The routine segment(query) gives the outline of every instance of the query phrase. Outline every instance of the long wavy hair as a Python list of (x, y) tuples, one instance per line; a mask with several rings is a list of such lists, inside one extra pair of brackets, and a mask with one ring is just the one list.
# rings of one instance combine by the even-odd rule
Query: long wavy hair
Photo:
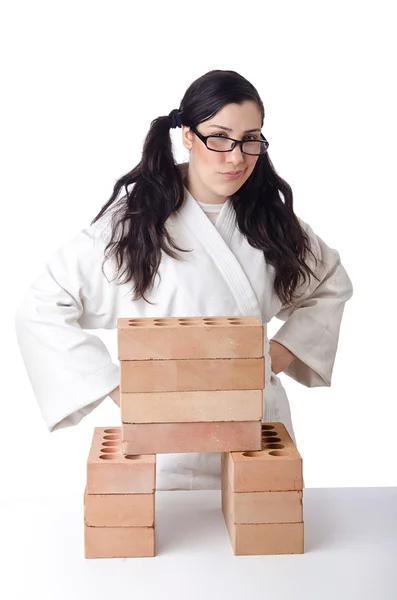
[[(111, 197), (90, 224), (95, 223), (113, 205), (114, 213), (111, 220), (111, 237), (105, 249), (105, 259), (115, 256), (118, 276), (126, 275), (121, 283), (133, 281), (133, 300), (143, 299), (148, 302), (145, 294), (152, 289), (163, 252), (176, 259), (180, 259), (178, 252), (190, 251), (178, 247), (168, 233), (166, 223), (171, 214), (180, 209), (184, 200), (184, 184), (182, 174), (174, 160), (170, 131), (172, 120), (169, 115), (159, 117), (153, 120), (144, 142), (141, 160), (134, 168), (116, 181)], [(267, 152), (259, 156), (254, 169), (250, 176), (231, 198), (239, 229), (252, 247), (262, 250), (266, 261), (275, 268), (274, 288), (283, 305), (291, 304), (297, 286), (306, 281), (306, 275), (317, 277), (305, 262), (308, 251), (317, 260), (311, 249), (310, 239), (300, 224), (293, 210), (293, 194), (290, 185), (278, 175)], [(194, 127), (211, 118), (225, 105), (231, 103), (240, 104), (247, 100), (256, 102), (262, 113), (262, 128), (264, 117), (264, 106), (256, 88), (246, 79), (235, 71), (212, 70), (194, 81), (187, 89), (179, 107), (181, 124)], [(121, 190), (126, 194), (114, 204)]]

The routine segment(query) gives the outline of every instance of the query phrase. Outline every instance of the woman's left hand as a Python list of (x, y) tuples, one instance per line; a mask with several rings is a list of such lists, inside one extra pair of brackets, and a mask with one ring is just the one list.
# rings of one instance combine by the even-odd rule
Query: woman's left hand
[(269, 352), (271, 359), (272, 370), (276, 375), (281, 372), (287, 369), (288, 367), (297, 357), (285, 347), (279, 343), (275, 341), (270, 341), (270, 345)]

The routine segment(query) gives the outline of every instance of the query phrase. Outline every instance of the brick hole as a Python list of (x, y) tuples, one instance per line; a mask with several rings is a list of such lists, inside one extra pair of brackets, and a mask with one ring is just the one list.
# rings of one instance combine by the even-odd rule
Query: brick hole
[(117, 441), (104, 441), (106, 442), (102, 442), (102, 446), (119, 446), (119, 442)]
[(143, 456), (141, 455), (124, 455), (124, 458), (130, 460), (134, 460), (139, 459)]
[(154, 323), (160, 323), (166, 321), (171, 321), (173, 320), (168, 317), (162, 317), (158, 318), (154, 318), (152, 319)]
[(98, 457), (101, 459), (106, 460), (115, 460), (116, 458), (117, 457), (113, 454), (102, 454)]
[(175, 325), (175, 321), (176, 322), (174, 319), (166, 318), (162, 318), (160, 319), (153, 319), (154, 326), (155, 325)]
[(189, 319), (184, 320), (180, 319), (178, 323), (182, 326), (197, 326), (202, 324), (202, 321), (199, 319)]
[(228, 322), (233, 325), (242, 325), (242, 321), (235, 319), (228, 319)]
[(243, 452), (243, 456), (249, 457), (253, 457), (262, 456), (266, 453), (262, 451), (250, 451), (248, 452)]
[(269, 430), (273, 430), (275, 426), (262, 424), (262, 430), (266, 430), (265, 431)]
[(282, 444), (276, 443), (271, 443), (269, 444), (265, 444), (261, 447), (264, 449), (282, 449), (286, 447)]
[(121, 436), (119, 435), (115, 435), (111, 434), (113, 435), (106, 435), (102, 438), (105, 440), (121, 440)]
[(130, 326), (128, 327), (141, 326), (146, 326), (146, 323), (137, 321), (129, 321), (128, 325)]
[(215, 321), (213, 322), (220, 321), (225, 321), (226, 319), (226, 318), (222, 316), (214, 317), (211, 316), (207, 317), (203, 317), (203, 320), (208, 321)]
[(115, 453), (119, 452), (119, 448), (115, 447), (102, 447), (101, 450), (102, 453)]
[(274, 450), (276, 451), (270, 451), (268, 454), (272, 456), (278, 457), (279, 456), (289, 456), (291, 452), (279, 450)]
[(226, 318), (222, 317), (204, 317), (204, 323), (207, 325), (222, 325), (224, 326), (228, 324), (228, 322)]
[(263, 436), (262, 435), (262, 439), (263, 443), (270, 443), (281, 442), (281, 438), (275, 437), (277, 438), (270, 438), (270, 439)]
[(273, 437), (278, 436), (278, 433), (274, 431), (262, 431), (262, 437)]
[(202, 318), (200, 317), (194, 316), (192, 317), (182, 317), (178, 318), (178, 321), (181, 322), (188, 322), (197, 321), (201, 322), (202, 320)]

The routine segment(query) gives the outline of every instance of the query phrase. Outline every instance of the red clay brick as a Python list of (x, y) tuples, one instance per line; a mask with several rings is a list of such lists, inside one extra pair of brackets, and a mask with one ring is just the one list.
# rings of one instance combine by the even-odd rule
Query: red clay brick
[(118, 360), (186, 359), (219, 358), (253, 358), (263, 356), (264, 344), (264, 330), (266, 326), (254, 317), (240, 316), (242, 317), (202, 317), (138, 318), (134, 319), (122, 318), (117, 319), (118, 337)]
[[(302, 459), (293, 441), (282, 423), (264, 423), (262, 432), (263, 438), (262, 450), (258, 452), (225, 452), (222, 457), (221, 468), (225, 470), (234, 492), (257, 492), (302, 490), (303, 485), (302, 468)], [(268, 434), (276, 434), (271, 436)]]
[(233, 492), (230, 481), (222, 481), (222, 496), (226, 497), (228, 504), (232, 522), (235, 523), (279, 523), (302, 522), (303, 516), (302, 491), (249, 492)]
[(120, 361), (120, 392), (156, 392), (218, 390), (254, 390), (263, 389), (265, 384), (265, 358), (232, 359), (198, 359), (176, 360), (152, 360), (138, 361), (128, 360)]
[(151, 557), (155, 557), (155, 532), (153, 527), (91, 527), (84, 524), (84, 544), (85, 558), (122, 558)]
[(176, 392), (136, 393), (120, 393), (120, 401), (121, 419), (123, 423), (209, 422), (222, 421), (252, 421), (261, 420), (263, 415), (263, 389), (259, 390), (195, 391)]
[(86, 525), (96, 527), (154, 527), (155, 523), (155, 494), (125, 494), (121, 495), (117, 494), (89, 494), (85, 491), (84, 498), (84, 521)]
[(122, 446), (124, 454), (146, 454), (149, 450), (155, 454), (170, 453), (207, 452), (224, 452), (228, 449), (259, 449), (261, 445), (261, 421), (248, 422), (180, 423), (122, 424), (123, 439)]
[(155, 490), (156, 474), (156, 455), (152, 452), (144, 456), (138, 456), (126, 457), (122, 451), (122, 427), (95, 427), (92, 442), (87, 462), (87, 482), (86, 489), (88, 494), (150, 494)]

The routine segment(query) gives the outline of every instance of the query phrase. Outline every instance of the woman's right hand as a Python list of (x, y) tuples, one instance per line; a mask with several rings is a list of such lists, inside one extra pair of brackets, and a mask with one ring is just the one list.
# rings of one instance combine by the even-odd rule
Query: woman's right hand
[(118, 387), (113, 390), (113, 391), (109, 393), (109, 395), (118, 407), (120, 407), (120, 390), (119, 385)]

